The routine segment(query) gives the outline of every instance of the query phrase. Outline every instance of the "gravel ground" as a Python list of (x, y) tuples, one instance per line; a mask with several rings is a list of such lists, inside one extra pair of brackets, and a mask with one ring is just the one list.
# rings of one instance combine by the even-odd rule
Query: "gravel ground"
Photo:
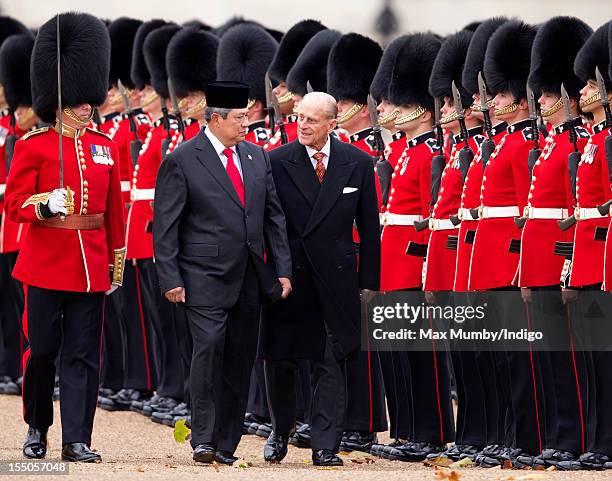
[[(288, 455), (281, 465), (268, 465), (263, 462), (263, 451), (264, 439), (250, 435), (244, 436), (237, 452), (240, 459), (232, 467), (195, 465), (191, 458), (191, 448), (189, 444), (179, 444), (174, 441), (172, 429), (156, 424), (136, 413), (113, 413), (97, 410), (92, 448), (102, 453), (103, 461), (100, 465), (70, 464), (70, 476), (46, 476), (42, 479), (74, 479), (92, 481), (116, 479), (120, 480), (187, 479), (217, 479), (230, 480), (258, 479), (274, 481), (299, 480), (395, 481), (440, 480), (447, 479), (451, 481), (490, 480), (551, 480), (612, 479), (612, 473), (579, 472), (573, 473), (507, 470), (496, 469), (490, 470), (470, 467), (453, 470), (428, 468), (420, 463), (405, 463), (372, 458), (362, 453), (342, 454), (346, 466), (335, 469), (315, 468), (310, 463), (310, 450), (298, 449), (290, 446)], [(0, 461), (22, 461), (21, 447), (26, 431), (26, 426), (22, 418), (20, 397), (0, 395)], [(61, 441), (59, 423), (59, 404), (55, 403), (56, 424), (50, 428), (48, 460), (59, 460), (61, 451)], [(40, 476), (20, 476), (15, 479), (41, 479)], [(383, 434), (381, 438), (387, 440), (388, 436)]]

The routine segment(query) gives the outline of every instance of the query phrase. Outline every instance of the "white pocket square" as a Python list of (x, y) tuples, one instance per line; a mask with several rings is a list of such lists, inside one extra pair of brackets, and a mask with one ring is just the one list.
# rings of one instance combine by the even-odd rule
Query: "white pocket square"
[(342, 193), (345, 194), (351, 193), (356, 191), (359, 189), (355, 187), (344, 187)]

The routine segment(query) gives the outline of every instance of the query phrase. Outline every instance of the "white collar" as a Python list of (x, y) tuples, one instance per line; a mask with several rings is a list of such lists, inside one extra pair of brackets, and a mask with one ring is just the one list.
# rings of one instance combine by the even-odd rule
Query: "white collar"
[[(226, 148), (222, 142), (213, 134), (209, 127), (206, 127), (204, 130), (205, 135), (207, 136), (216, 152), (219, 156), (223, 154), (223, 152)], [(237, 153), (235, 145), (229, 148), (235, 153)]]
[(321, 150), (317, 150), (309, 146), (305, 146), (306, 150), (308, 154), (309, 158), (312, 158), (314, 154), (318, 152), (322, 152), (325, 156), (325, 158), (329, 159), (330, 153), (330, 136), (328, 136), (326, 142)]

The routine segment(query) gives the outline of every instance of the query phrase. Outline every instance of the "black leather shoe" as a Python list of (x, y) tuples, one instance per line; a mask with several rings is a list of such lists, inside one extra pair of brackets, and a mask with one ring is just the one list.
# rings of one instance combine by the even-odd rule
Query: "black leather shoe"
[(375, 433), (356, 431), (351, 432), (344, 432), (341, 443), (341, 450), (346, 452), (359, 451), (369, 453), (373, 445), (378, 443), (377, 434)]
[(123, 388), (114, 395), (108, 398), (113, 401), (112, 406), (113, 407), (107, 408), (102, 405), (100, 407), (107, 410), (120, 411), (127, 411), (131, 410), (131, 406), (134, 401), (139, 401), (151, 398), (151, 393), (147, 391), (142, 391), (135, 389), (129, 389)]
[(149, 394), (148, 396), (144, 395), (136, 399), (131, 401), (130, 405), (129, 410), (141, 414), (144, 407), (152, 403), (156, 403), (160, 398), (158, 394), (152, 395)]
[(546, 467), (555, 466), (560, 462), (578, 461), (579, 456), (571, 452), (562, 450), (549, 449), (545, 449), (539, 457), (542, 461), (542, 465)]
[(272, 432), (269, 436), (264, 447), (264, 461), (272, 463), (278, 463), (282, 461), (286, 455), (288, 450), (289, 435), (277, 435), (276, 433)]
[(161, 396), (156, 402), (152, 402), (144, 405), (143, 406), (141, 413), (142, 414), (150, 418), (154, 412), (168, 413), (178, 406), (180, 403), (177, 399), (169, 397)]
[(298, 427), (296, 424), (296, 430), (294, 434), (289, 438), (289, 444), (299, 448), (305, 448), (309, 449), (311, 446), (311, 434), (310, 425), (305, 423), (300, 423)]
[[(261, 417), (256, 415), (252, 413), (246, 413), (244, 421), (243, 430), (248, 434), (256, 434), (262, 424), (270, 423), (270, 419)], [(264, 437), (268, 437), (271, 431), (271, 426), (269, 432)]]
[(19, 395), (21, 394), (21, 388), (14, 379), (8, 376), (2, 376), (0, 383), (0, 394)]
[(218, 464), (232, 465), (238, 458), (234, 456), (232, 452), (222, 450), (218, 450), (215, 454), (214, 459)]
[(193, 460), (197, 462), (204, 463), (212, 463), (215, 459), (215, 454), (216, 450), (212, 444), (199, 444), (194, 448), (193, 455)]
[(481, 467), (486, 468), (490, 468), (497, 467), (502, 465), (504, 460), (502, 456), (506, 451), (508, 449), (501, 445), (496, 444), (494, 445), (488, 445), (479, 453), (478, 453), (474, 459), (475, 464)]
[(410, 462), (415, 462), (424, 461), (429, 456), (434, 458), (440, 456), (444, 453), (446, 448), (445, 446), (431, 443), (421, 442), (410, 442), (393, 449), (389, 453), (389, 459)]
[(319, 450), (313, 451), (312, 456), (313, 465), (318, 466), (324, 466), (328, 467), (333, 466), (343, 466), (343, 461), (334, 451), (326, 449)]
[(591, 452), (585, 452), (576, 461), (561, 461), (556, 465), (557, 469), (566, 471), (573, 470), (599, 470), (610, 469), (612, 466), (612, 458), (604, 454)]
[(23, 453), (25, 457), (33, 459), (42, 459), (45, 457), (47, 449), (47, 430), (40, 430), (30, 427), (29, 428), (23, 447)]
[(72, 462), (95, 463), (101, 462), (101, 456), (97, 453), (92, 451), (86, 443), (82, 443), (68, 443), (63, 445), (62, 452), (62, 460)]

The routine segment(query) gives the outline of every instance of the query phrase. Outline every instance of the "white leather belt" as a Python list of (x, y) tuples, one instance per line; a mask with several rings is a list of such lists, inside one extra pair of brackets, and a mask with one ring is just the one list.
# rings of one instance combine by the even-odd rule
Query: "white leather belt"
[(6, 184), (0, 184), (0, 195), (3, 195), (5, 192), (6, 188)]
[(121, 191), (124, 192), (130, 192), (131, 188), (131, 182), (129, 181), (121, 181)]
[(420, 215), (408, 215), (394, 214), (389, 212), (385, 212), (382, 216), (382, 224), (386, 226), (395, 225), (402, 225), (407, 226), (414, 225), (415, 222), (422, 221), (423, 217)]
[(149, 189), (132, 189), (131, 194), (131, 202), (140, 201), (150, 201), (154, 200), (155, 192), (155, 188)]
[(479, 220), (476, 216), (476, 218), (472, 216), (471, 209), (464, 208), (460, 208), (458, 212), (458, 216), (460, 220)]
[(568, 209), (564, 208), (541, 208), (529, 206), (526, 206), (524, 210), (523, 216), (529, 219), (543, 219), (560, 220), (568, 218), (569, 214)]
[(576, 208), (574, 212), (574, 217), (575, 215), (576, 220), (587, 220), (592, 219), (599, 218), (603, 217), (597, 208)]
[(429, 223), (429, 229), (433, 231), (448, 230), (454, 230), (458, 228), (458, 226), (455, 226), (450, 219), (440, 219), (430, 218)]
[(484, 206), (480, 206), (479, 211), (479, 219), (496, 218), (504, 218), (519, 217), (520, 215), (519, 209), (517, 206), (495, 207)]

